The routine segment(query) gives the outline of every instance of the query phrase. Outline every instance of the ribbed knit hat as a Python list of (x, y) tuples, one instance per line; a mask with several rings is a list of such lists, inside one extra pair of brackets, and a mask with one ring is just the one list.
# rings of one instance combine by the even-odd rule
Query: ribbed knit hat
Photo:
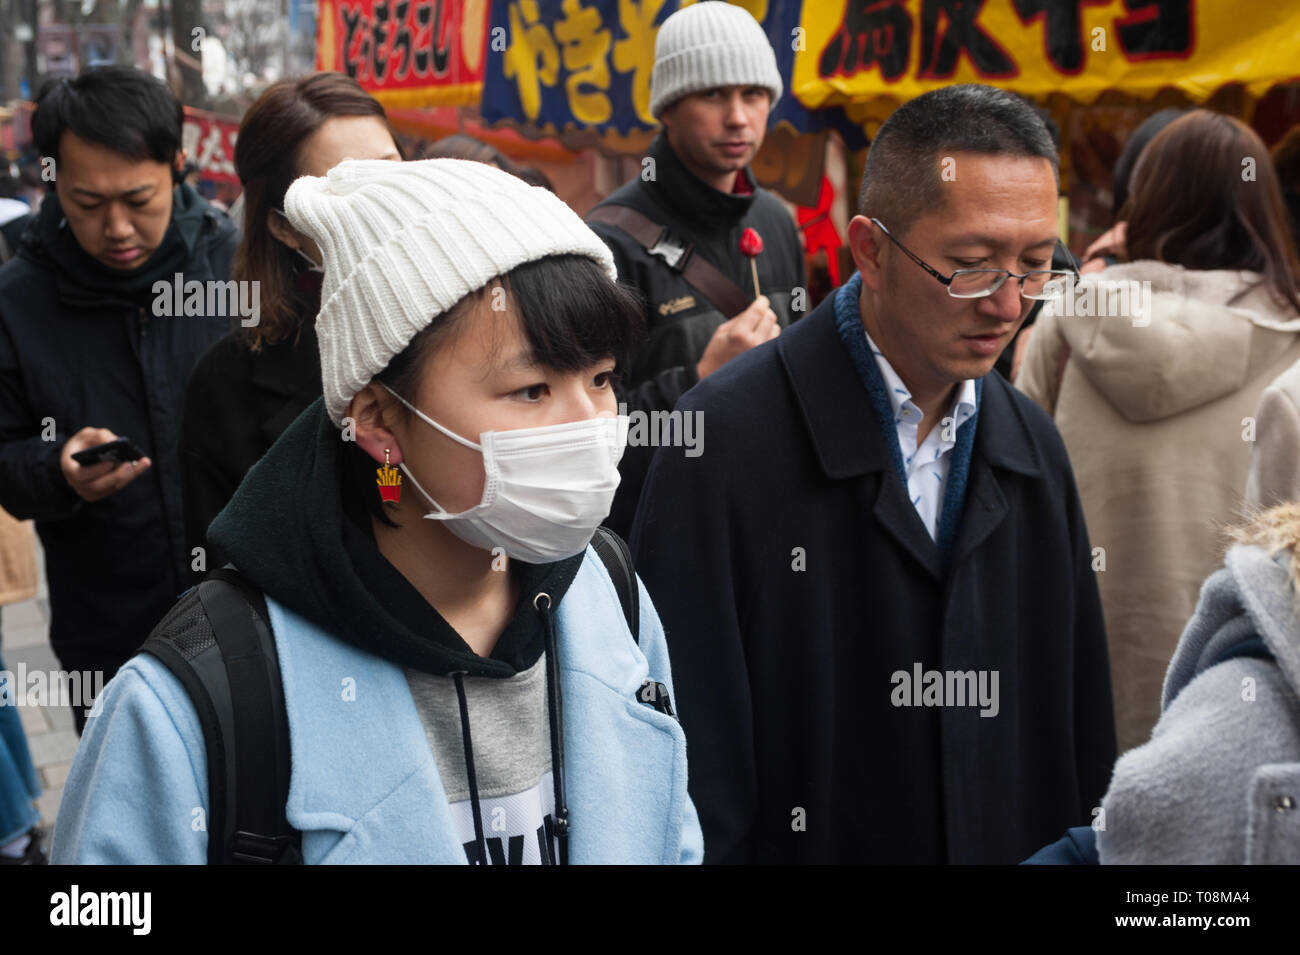
[(783, 84), (774, 52), (760, 24), (745, 9), (717, 0), (709, 0), (680, 9), (665, 20), (658, 32), (655, 45), (655, 58), (651, 80), (650, 112), (657, 119), (664, 109), (680, 98), (691, 93), (722, 86), (753, 85), (765, 87), (771, 92), (773, 106), (782, 94)]
[(465, 160), (433, 159), (403, 163), (384, 160), (345, 160), (324, 177), (300, 177), (288, 188), (284, 206), (290, 224), (317, 243), (323, 257), (321, 308), (316, 321), (325, 403), (330, 417), (340, 428), (349, 402), (432, 320), (493, 280), (522, 264), (552, 255), (577, 254), (591, 258), (615, 281), (617, 274), (610, 250), (563, 201), (546, 189), (531, 186), (493, 166)]

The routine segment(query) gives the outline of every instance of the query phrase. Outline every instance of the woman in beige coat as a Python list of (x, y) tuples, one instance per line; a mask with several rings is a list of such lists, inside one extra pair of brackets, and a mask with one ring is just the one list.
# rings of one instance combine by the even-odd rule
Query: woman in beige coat
[(1279, 185), (1263, 142), (1247, 125), (1229, 117), (1198, 109), (1169, 125), (1147, 146), (1138, 162), (1126, 211), (1128, 261), (1088, 276), (1043, 310), (1015, 384), (1053, 416), (1069, 450), (1091, 538), (1107, 630), (1120, 752), (1145, 742), (1159, 715), (1163, 677), (1184, 625), (1194, 610), (1202, 581), (1223, 561), (1223, 528), (1239, 517), (1250, 463), (1255, 408), (1265, 387), (1300, 357), (1300, 301), (1296, 252), (1286, 225)]
[(1246, 489), (1245, 506), (1249, 513), (1287, 502), (1300, 502), (1300, 362), (1291, 366), (1265, 389), (1255, 413), (1256, 440), (1252, 448), (1251, 467)]

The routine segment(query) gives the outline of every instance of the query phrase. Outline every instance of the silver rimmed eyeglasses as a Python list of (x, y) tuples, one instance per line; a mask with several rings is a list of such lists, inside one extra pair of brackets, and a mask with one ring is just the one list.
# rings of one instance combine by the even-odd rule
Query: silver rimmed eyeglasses
[(926, 263), (906, 247), (875, 217), (870, 219), (907, 256), (946, 287), (950, 296), (963, 299), (986, 297), (998, 291), (1008, 278), (1018, 279), (1020, 295), (1031, 300), (1048, 300), (1066, 292), (1079, 275), (1078, 270), (1034, 270), (1024, 273), (1014, 273), (1004, 269), (958, 269), (947, 277)]

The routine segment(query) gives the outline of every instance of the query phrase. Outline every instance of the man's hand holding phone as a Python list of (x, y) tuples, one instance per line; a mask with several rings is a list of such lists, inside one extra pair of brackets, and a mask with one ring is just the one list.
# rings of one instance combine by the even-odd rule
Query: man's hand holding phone
[(151, 466), (151, 459), (147, 457), (123, 461), (110, 458), (89, 464), (81, 464), (72, 455), (118, 441), (119, 437), (109, 429), (86, 427), (75, 433), (65, 444), (60, 457), (61, 470), (70, 487), (87, 502), (98, 501), (119, 491)]

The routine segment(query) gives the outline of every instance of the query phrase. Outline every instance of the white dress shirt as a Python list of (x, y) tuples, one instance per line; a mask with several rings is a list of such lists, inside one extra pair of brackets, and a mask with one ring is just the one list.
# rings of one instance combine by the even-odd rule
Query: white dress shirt
[(975, 380), (969, 379), (962, 382), (947, 416), (952, 422), (941, 419), (929, 432), (921, 445), (917, 446), (918, 427), (923, 418), (922, 412), (912, 400), (911, 393), (868, 334), (867, 341), (879, 368), (892, 406), (899, 444), (904, 461), (909, 496), (932, 539), (936, 538), (951, 461), (950, 451), (955, 447), (957, 429), (976, 412)]

